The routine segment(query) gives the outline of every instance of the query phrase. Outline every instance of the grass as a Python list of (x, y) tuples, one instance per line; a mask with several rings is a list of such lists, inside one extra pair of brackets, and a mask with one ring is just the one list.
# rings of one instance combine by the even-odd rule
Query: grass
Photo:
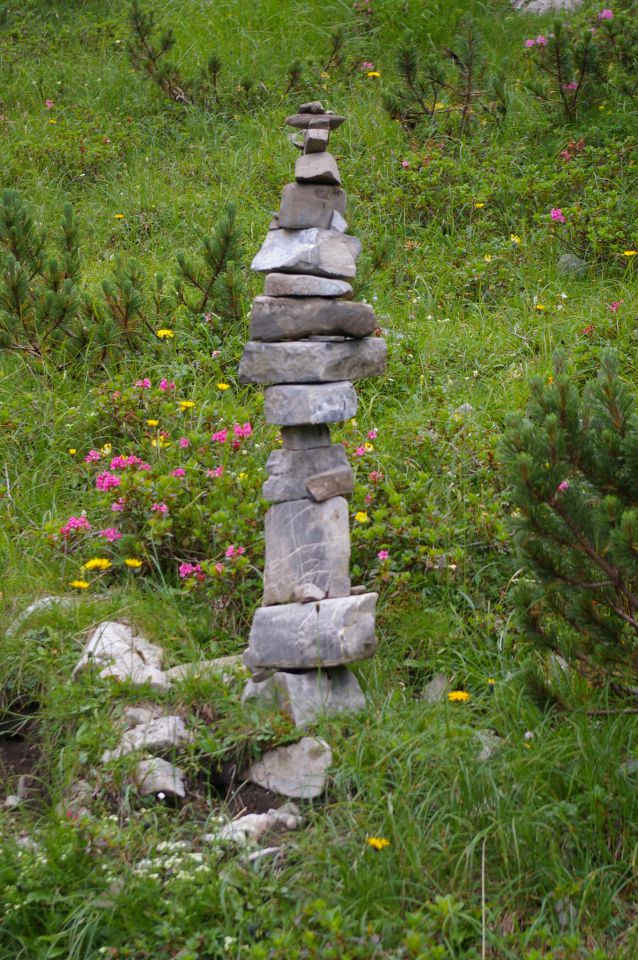
[[(84, 284), (95, 290), (118, 255), (135, 256), (149, 272), (171, 275), (176, 250), (191, 250), (231, 202), (236, 202), (247, 262), (263, 236), (293, 161), (280, 121), (302, 99), (316, 94), (349, 119), (333, 138), (349, 199), (348, 220), (369, 258), (380, 240), (390, 251), (359, 294), (374, 304), (391, 351), (386, 379), (361, 385), (358, 420), (336, 433), (354, 448), (374, 428), (374, 450), (357, 462), (352, 513), (368, 509), (371, 522), (353, 526), (353, 576), (380, 591), (379, 656), (357, 669), (370, 702), (362, 718), (322, 721), (316, 729), (333, 747), (334, 767), (327, 795), (303, 808), (308, 821), (277, 860), (254, 864), (201, 840), (219, 812), (235, 812), (242, 799), (223, 785), (219, 768), (296, 737), (287, 720), (238, 702), (242, 684), (195, 678), (159, 698), (186, 718), (197, 736), (180, 761), (189, 775), (189, 800), (179, 808), (142, 799), (130, 788), (127, 762), (101, 767), (98, 757), (116, 738), (115, 717), (139, 692), (71, 674), (87, 631), (103, 618), (126, 618), (165, 649), (168, 665), (242, 651), (259, 586), (258, 572), (248, 570), (240, 597), (183, 591), (174, 570), (139, 539), (147, 564), (143, 577), (98, 579), (68, 607), (35, 612), (0, 646), (0, 719), (4, 732), (23, 735), (37, 747), (36, 794), (17, 811), (0, 810), (0, 960), (131, 958), (306, 958), (631, 960), (638, 951), (635, 899), (637, 824), (635, 774), (624, 763), (637, 749), (633, 715), (590, 716), (617, 703), (603, 682), (590, 684), (531, 650), (518, 631), (508, 594), (516, 569), (509, 552), (507, 492), (494, 453), (506, 413), (525, 407), (528, 375), (549, 372), (553, 349), (564, 346), (576, 377), (591, 375), (603, 345), (616, 344), (626, 377), (635, 377), (635, 267), (621, 252), (632, 245), (636, 180), (634, 108), (614, 99), (568, 128), (557, 126), (523, 90), (517, 72), (524, 37), (552, 29), (546, 19), (512, 12), (508, 4), (376, 1), (372, 20), (339, 2), (155, 3), (158, 20), (176, 31), (175, 61), (186, 76), (195, 76), (213, 50), (221, 55), (223, 109), (182, 108), (129, 66), (127, 4), (88, 0), (9, 2), (1, 37), (3, 184), (20, 189), (49, 230), (58, 223), (64, 201), (73, 202), (83, 231)], [(174, 345), (152, 344), (108, 370), (43, 370), (7, 350), (0, 357), (0, 621), (6, 628), (36, 596), (65, 594), (82, 558), (51, 548), (48, 528), (83, 510), (99, 511), (80, 457), (105, 443), (148, 452), (145, 426), (125, 429), (112, 418), (100, 392), (167, 375), (194, 404), (189, 431), (250, 419), (255, 428), (243, 489), (233, 473), (231, 518), (210, 520), (211, 543), (244, 542), (259, 557), (261, 528), (239, 509), (256, 501), (273, 432), (262, 426), (260, 393), (236, 385), (236, 370), (247, 323), (204, 333), (202, 324), (179, 315)], [(395, 78), (394, 53), (408, 27), (419, 42), (452, 45), (455, 19), (470, 7), (482, 28), (491, 60), (512, 65), (508, 114), (501, 129), (488, 123), (463, 143), (441, 130), (406, 131), (383, 110), (382, 89)], [(347, 29), (346, 64), (374, 61), (380, 80), (348, 68), (324, 70), (333, 26)], [(472, 696), (467, 703), (426, 704), (422, 690), (437, 671)], [(69, 785), (82, 777), (94, 785), (90, 820), (67, 817)], [(569, 248), (592, 263), (583, 279), (558, 274), (556, 260)], [(565, 234), (551, 233), (547, 213), (555, 205), (570, 211)], [(302, 60), (300, 92), (285, 96), (288, 66)], [(583, 136), (588, 149), (566, 164), (559, 152)], [(189, 843), (171, 866), (160, 843)], [(246, 313), (262, 282), (247, 274)], [(371, 835), (391, 841), (378, 852), (366, 843)], [(387, 544), (392, 560), (385, 569), (375, 556)], [(245, 75), (256, 81), (249, 96), (237, 89)], [(368, 479), (372, 470), (385, 474), (378, 489)]]

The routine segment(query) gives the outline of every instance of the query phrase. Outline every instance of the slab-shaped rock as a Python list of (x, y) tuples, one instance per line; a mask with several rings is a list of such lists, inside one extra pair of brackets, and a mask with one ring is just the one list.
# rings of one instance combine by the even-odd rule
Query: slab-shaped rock
[(329, 129), (325, 128), (311, 128), (307, 129), (304, 138), (304, 152), (307, 154), (318, 153), (327, 151), (329, 143), (330, 133)]
[(322, 341), (289, 341), (274, 343), (250, 341), (245, 345), (239, 368), (238, 378), (240, 383), (268, 383), (291, 384), (320, 383), (358, 379), (382, 375), (385, 371), (387, 348), (385, 341), (379, 338), (330, 342)]
[(299, 298), (258, 296), (253, 302), (250, 332), (253, 340), (271, 342), (299, 339), (312, 336), (340, 336), (358, 338), (368, 337), (375, 330), (377, 323), (373, 307), (364, 303), (315, 297)]
[(315, 425), (348, 420), (355, 416), (358, 404), (357, 398), (352, 382), (342, 381), (337, 383), (306, 385), (286, 385), (269, 387), (264, 391), (265, 405), (265, 418), (267, 423), (286, 427), (304, 425)]
[(338, 232), (346, 233), (348, 229), (348, 225), (344, 218), (338, 211), (334, 211), (330, 225), (330, 229), (340, 231)]
[(300, 129), (319, 128), (326, 126), (330, 129), (335, 129), (345, 122), (346, 117), (331, 113), (318, 114), (301, 112), (286, 118), (285, 123), (290, 126)]
[(184, 785), (185, 775), (182, 769), (161, 758), (154, 757), (149, 759), (142, 760), (137, 764), (136, 775), (138, 790), (141, 795), (159, 794), (168, 797), (184, 799), (186, 794)]
[(289, 670), (337, 666), (371, 658), (376, 650), (375, 625), (375, 610), (377, 594), (367, 594), (326, 600), (305, 604), (299, 603), (257, 608), (253, 619), (248, 650), (244, 653), (244, 661), (249, 668)]
[(342, 444), (328, 446), (323, 446), (299, 451), (280, 449), (272, 451), (266, 464), (266, 468), (269, 478), (263, 485), (262, 492), (264, 499), (275, 502), (293, 501), (311, 497), (305, 484), (316, 475), (325, 472), (345, 471), (350, 477), (350, 487), (332, 495), (337, 497), (341, 492), (348, 493), (352, 492), (352, 471)]
[(277, 227), (286, 229), (331, 228), (333, 215), (337, 212), (343, 216), (346, 208), (346, 192), (338, 186), (330, 185), (293, 183), (286, 185), (283, 189), (280, 208), (277, 218)]
[(341, 178), (335, 158), (326, 151), (318, 153), (305, 153), (298, 157), (295, 164), (295, 180), (300, 183), (341, 184)]
[(306, 493), (316, 502), (321, 502), (337, 496), (350, 496), (353, 492), (353, 474), (350, 465), (339, 467), (318, 473), (308, 478), (305, 484)]
[(281, 795), (301, 799), (312, 799), (320, 795), (326, 787), (328, 770), (332, 763), (332, 750), (326, 742), (318, 738), (305, 737), (297, 743), (267, 751), (260, 760), (255, 762), (242, 774), (242, 778)]
[(260, 250), (253, 260), (252, 269), (258, 272), (288, 272), (346, 279), (354, 278), (356, 271), (356, 261), (361, 249), (361, 243), (357, 238), (332, 230), (312, 228), (301, 230), (278, 229), (269, 231)]
[(285, 830), (295, 830), (303, 825), (304, 819), (297, 807), (291, 803), (279, 809), (270, 809), (267, 813), (257, 814), (248, 814), (221, 826), (203, 838), (207, 842), (228, 842), (243, 846), (258, 842), (269, 832), (281, 832)]
[(298, 111), (301, 114), (325, 114), (326, 111), (321, 102), (317, 100), (304, 103), (299, 106)]
[(268, 606), (293, 602), (295, 589), (306, 583), (313, 583), (329, 597), (347, 597), (350, 592), (349, 564), (350, 556), (349, 518), (347, 501), (341, 497), (319, 504), (306, 499), (276, 504), (267, 511), (265, 518), (265, 556), (263, 605)]
[(103, 678), (109, 677), (139, 685), (148, 684), (155, 689), (165, 689), (168, 683), (161, 669), (163, 652), (161, 648), (136, 635), (129, 625), (113, 621), (106, 621), (98, 625), (88, 639), (81, 658), (73, 672), (74, 676), (87, 667), (93, 666), (99, 669), (99, 676)]
[(284, 450), (307, 450), (319, 447), (327, 447), (331, 445), (329, 426), (323, 425), (313, 426), (285, 427), (281, 429), (282, 444)]
[(163, 716), (136, 725), (124, 732), (119, 744), (115, 749), (105, 751), (100, 759), (105, 763), (141, 749), (157, 751), (162, 751), (174, 749), (182, 743), (189, 740), (190, 736), (181, 717), (177, 716)]
[(305, 671), (300, 673), (276, 672), (261, 684), (249, 680), (242, 695), (242, 701), (253, 700), (262, 701), (289, 715), (299, 729), (315, 722), (322, 715), (334, 715), (344, 712), (358, 712), (366, 708), (366, 701), (357, 679), (346, 667), (337, 667), (323, 671)]
[(353, 299), (353, 288), (345, 281), (309, 275), (296, 275), (276, 273), (270, 273), (265, 279), (265, 295), (275, 297), (281, 296), (292, 297), (303, 297), (312, 296), (334, 298)]

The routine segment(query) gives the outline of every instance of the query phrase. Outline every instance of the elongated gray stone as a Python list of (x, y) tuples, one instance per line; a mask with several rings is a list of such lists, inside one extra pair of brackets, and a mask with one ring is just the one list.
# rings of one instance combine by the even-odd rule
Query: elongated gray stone
[(368, 594), (325, 600), (315, 603), (299, 603), (258, 608), (255, 613), (250, 635), (249, 649), (244, 653), (244, 661), (250, 669), (262, 668), (287, 670), (292, 669), (312, 669), (342, 665), (370, 658), (376, 651), (375, 624), (376, 593)]
[(291, 603), (295, 597), (295, 589), (310, 582), (325, 591), (327, 597), (344, 597), (350, 594), (349, 562), (350, 554), (349, 520), (347, 501), (339, 496), (322, 503), (315, 503), (307, 499), (278, 503), (268, 510), (265, 517), (265, 556), (263, 605), (267, 606)]
[(258, 272), (289, 272), (348, 279), (353, 278), (356, 273), (356, 261), (361, 249), (361, 243), (357, 238), (335, 231), (315, 228), (300, 230), (277, 229), (269, 231), (260, 250), (252, 261), (252, 269)]
[(268, 343), (249, 341), (245, 346), (239, 366), (238, 378), (240, 383), (253, 383), (306, 384), (350, 380), (382, 375), (385, 370), (387, 351), (386, 342), (379, 338), (334, 342), (287, 341), (278, 343)]
[(291, 229), (307, 229), (312, 228), (331, 229), (334, 212), (345, 215), (346, 205), (346, 192), (339, 187), (333, 185), (292, 183), (286, 185), (283, 189), (277, 221), (278, 228)]
[(283, 450), (308, 450), (319, 447), (329, 447), (331, 443), (329, 427), (323, 425), (316, 426), (283, 427), (281, 431)]
[(322, 115), (327, 112), (320, 101), (314, 100), (300, 105), (298, 109), (300, 114), (318, 114)]
[(315, 128), (311, 127), (307, 129), (304, 138), (304, 150), (306, 154), (318, 153), (327, 151), (330, 137), (330, 131), (326, 128)]
[(342, 444), (338, 444), (296, 451), (281, 449), (272, 451), (265, 466), (270, 478), (263, 484), (262, 493), (264, 499), (277, 502), (297, 500), (311, 497), (305, 484), (316, 475), (326, 472), (334, 472), (339, 470), (350, 478), (349, 489), (338, 491), (331, 496), (338, 496), (343, 492), (352, 493), (352, 471)]
[(328, 126), (330, 130), (338, 128), (345, 121), (345, 117), (327, 112), (322, 114), (304, 113), (300, 112), (286, 118), (285, 123), (290, 126), (300, 129), (306, 129), (316, 127)]
[(248, 780), (273, 792), (289, 797), (303, 799), (311, 799), (320, 795), (326, 787), (328, 770), (332, 763), (332, 750), (326, 742), (318, 738), (305, 737), (297, 743), (272, 749), (266, 752), (260, 760), (252, 763), (242, 775), (242, 779)]
[(356, 393), (351, 382), (344, 381), (329, 384), (285, 385), (269, 387), (264, 391), (265, 405), (265, 418), (267, 423), (287, 427), (305, 425), (315, 425), (348, 420), (355, 416), (358, 404)]
[(271, 297), (259, 296), (253, 301), (250, 332), (253, 340), (271, 342), (292, 339), (301, 339), (315, 335), (334, 335), (358, 338), (368, 337), (375, 330), (377, 323), (373, 308), (365, 303), (336, 300), (318, 297), (310, 297), (303, 299), (288, 297)]
[(334, 715), (345, 712), (359, 712), (366, 708), (366, 701), (357, 679), (346, 667), (337, 667), (321, 671), (305, 671), (300, 673), (276, 672), (264, 682), (258, 684), (249, 679), (242, 695), (242, 701), (255, 700), (272, 706), (290, 716), (297, 728), (303, 728), (313, 723), (322, 715)]
[(305, 153), (298, 157), (295, 164), (295, 179), (300, 183), (341, 184), (341, 178), (335, 158), (326, 151), (318, 153)]
[(321, 502), (337, 496), (348, 496), (352, 494), (354, 486), (352, 469), (348, 463), (348, 467), (339, 467), (326, 471), (321, 472), (308, 478), (305, 485), (306, 492), (314, 501)]
[(275, 297), (281, 296), (290, 297), (300, 297), (313, 296), (318, 297), (351, 299), (354, 291), (349, 283), (340, 280), (309, 275), (296, 275), (276, 273), (270, 273), (265, 280), (265, 295)]

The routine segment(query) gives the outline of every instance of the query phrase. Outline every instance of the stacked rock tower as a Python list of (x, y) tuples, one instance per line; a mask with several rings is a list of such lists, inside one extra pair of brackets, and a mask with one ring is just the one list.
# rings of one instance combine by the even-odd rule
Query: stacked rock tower
[(351, 380), (383, 374), (387, 353), (385, 341), (371, 336), (377, 327), (374, 311), (368, 304), (350, 301), (361, 241), (347, 234), (346, 199), (336, 161), (327, 150), (330, 134), (345, 121), (316, 102), (303, 104), (285, 123), (304, 132), (295, 168), (295, 182), (284, 187), (279, 211), (271, 223), (268, 235), (251, 267), (265, 274), (265, 295), (254, 299), (249, 340), (238, 368), (241, 383), (265, 384), (265, 421), (281, 427), (282, 447), (270, 453), (263, 496), (273, 503), (265, 517), (265, 561), (263, 605), (256, 611), (244, 660), (255, 674), (245, 694), (276, 700), (301, 727), (319, 712), (361, 708), (365, 703), (358, 682), (345, 665), (371, 657), (376, 650), (375, 617), (376, 594), (351, 586), (348, 496), (353, 490), (352, 471), (342, 444), (331, 444), (329, 424), (354, 417), (358, 402)]

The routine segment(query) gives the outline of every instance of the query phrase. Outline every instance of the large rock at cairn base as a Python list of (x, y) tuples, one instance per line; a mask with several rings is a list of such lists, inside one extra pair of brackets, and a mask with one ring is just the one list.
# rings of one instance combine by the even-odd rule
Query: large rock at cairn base
[(345, 381), (326, 384), (286, 385), (269, 387), (264, 391), (265, 403), (265, 418), (267, 423), (286, 427), (329, 423), (348, 420), (355, 416), (358, 404), (357, 397), (352, 383)]
[(375, 625), (375, 610), (377, 594), (370, 593), (309, 603), (300, 603), (258, 608), (255, 613), (250, 635), (249, 647), (244, 656), (244, 661), (249, 668), (289, 670), (294, 669), (312, 669), (337, 666), (370, 658), (376, 650)]
[(325, 788), (328, 770), (332, 763), (332, 751), (326, 742), (318, 738), (305, 737), (297, 743), (267, 751), (260, 760), (252, 764), (242, 775), (242, 779), (250, 781), (280, 795), (302, 799), (312, 799), (320, 795)]
[(297, 275), (277, 273), (270, 273), (265, 280), (265, 295), (271, 297), (311, 297), (342, 298), (348, 300), (353, 297), (353, 290), (350, 284), (341, 280), (310, 275)]
[(368, 304), (314, 297), (303, 299), (261, 296), (254, 299), (252, 311), (250, 333), (253, 340), (271, 342), (300, 339), (316, 335), (362, 338), (374, 333), (377, 323), (373, 308)]
[(266, 464), (266, 470), (270, 478), (264, 483), (262, 491), (264, 499), (277, 502), (292, 501), (308, 498), (323, 500), (329, 498), (312, 496), (306, 485), (317, 475), (334, 474), (339, 482), (339, 489), (333, 486), (331, 496), (344, 496), (352, 493), (353, 487), (352, 471), (342, 444), (298, 450), (279, 449), (272, 452)]
[(344, 215), (346, 207), (346, 193), (340, 187), (332, 185), (290, 183), (284, 187), (278, 216), (278, 227), (288, 229), (305, 229), (312, 228), (331, 229), (334, 212)]
[(301, 728), (313, 723), (322, 715), (334, 715), (344, 712), (359, 712), (367, 707), (365, 697), (355, 676), (346, 667), (339, 667), (321, 671), (305, 671), (298, 673), (278, 671), (260, 684), (249, 679), (242, 695), (242, 701), (255, 700), (272, 706), (290, 716), (296, 727)]
[(376, 338), (333, 342), (288, 341), (279, 343), (266, 343), (250, 340), (246, 345), (240, 362), (238, 379), (240, 383), (282, 383), (297, 384), (342, 381), (382, 375), (385, 370), (387, 351), (386, 341)]
[(269, 231), (261, 248), (252, 263), (252, 269), (258, 272), (266, 272), (277, 271), (349, 279), (356, 275), (356, 260), (361, 250), (361, 244), (358, 239), (334, 230), (325, 230), (312, 228), (305, 230), (292, 230), (278, 229)]
[(347, 501), (340, 496), (321, 503), (315, 503), (305, 499), (276, 504), (267, 511), (265, 519), (265, 534), (264, 605), (286, 604), (294, 600), (296, 590), (308, 584), (316, 585), (325, 597), (347, 597), (350, 592), (349, 564), (350, 558), (349, 518)]

